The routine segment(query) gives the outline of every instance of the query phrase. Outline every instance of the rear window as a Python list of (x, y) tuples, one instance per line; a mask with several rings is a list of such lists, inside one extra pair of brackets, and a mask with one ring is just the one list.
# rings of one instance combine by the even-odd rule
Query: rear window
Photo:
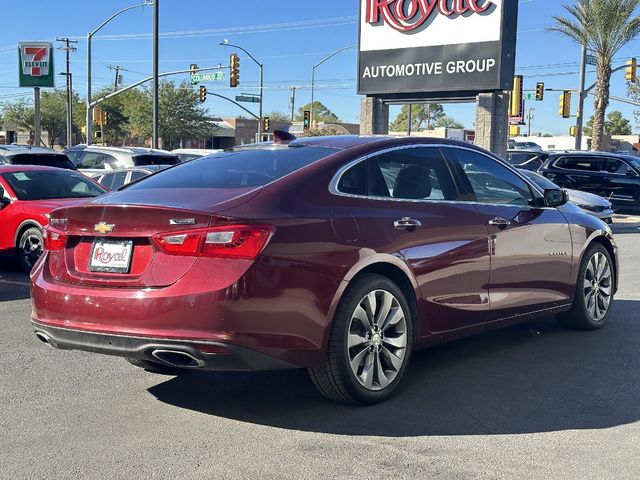
[(320, 159), (336, 153), (336, 149), (322, 147), (292, 146), (279, 146), (241, 147), (213, 154), (158, 173), (141, 182), (128, 187), (132, 189), (185, 188), (241, 188), (262, 186), (306, 166), (311, 164)]
[(30, 171), (6, 173), (2, 174), (3, 179), (7, 182), (16, 195), (19, 200), (38, 200), (68, 198), (79, 198), (94, 197), (106, 192), (103, 188), (99, 186), (79, 173), (66, 171)]
[(179, 157), (175, 156), (149, 155), (146, 155), (136, 155), (132, 157), (135, 166), (163, 165), (176, 165), (181, 163)]
[(15, 165), (32, 165), (47, 166), (68, 169), (75, 170), (76, 168), (66, 155), (46, 154), (36, 154), (26, 153), (24, 154), (19, 154), (12, 156), (10, 162)]

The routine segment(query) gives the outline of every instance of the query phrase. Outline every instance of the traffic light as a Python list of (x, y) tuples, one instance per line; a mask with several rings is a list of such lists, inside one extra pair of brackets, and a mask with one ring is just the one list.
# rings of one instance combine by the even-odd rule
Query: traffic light
[(570, 136), (575, 137), (576, 137), (577, 129), (577, 128), (574, 124), (572, 127), (571, 125), (569, 132)]
[(564, 90), (560, 97), (559, 106), (559, 114), (564, 118), (570, 118), (571, 106), (571, 92)]
[(108, 112), (106, 111), (102, 111), (102, 121), (101, 126), (104, 126), (108, 124)]
[(199, 88), (199, 100), (201, 103), (206, 101), (207, 94), (207, 90), (205, 86), (201, 85)]
[(190, 75), (193, 75), (197, 73), (199, 69), (198, 65), (196, 64), (190, 64)]
[(630, 82), (635, 82), (637, 77), (636, 72), (637, 74), (637, 63), (636, 58), (632, 58), (632, 59), (626, 62), (626, 70), (625, 79)]
[(311, 111), (306, 110), (304, 111), (303, 120), (303, 128), (305, 133), (309, 131), (311, 123)]
[(230, 57), (230, 87), (233, 88), (238, 87), (240, 83), (240, 61), (239, 57), (236, 53), (232, 53)]
[(93, 113), (94, 123), (101, 126), (105, 123), (104, 122), (103, 115), (104, 113), (100, 108), (96, 107), (93, 108)]
[(515, 137), (520, 136), (521, 132), (521, 130), (519, 126), (515, 125), (509, 125), (509, 136), (511, 137)]
[(268, 131), (270, 128), (270, 117), (264, 117), (263, 120), (263, 131)]
[(536, 95), (535, 97), (536, 101), (543, 101), (544, 99), (545, 84), (539, 81), (536, 85)]
[(512, 90), (510, 103), (509, 116), (514, 117), (522, 117), (523, 115), (522, 109), (523, 101), (523, 75), (516, 75), (514, 78), (513, 88)]

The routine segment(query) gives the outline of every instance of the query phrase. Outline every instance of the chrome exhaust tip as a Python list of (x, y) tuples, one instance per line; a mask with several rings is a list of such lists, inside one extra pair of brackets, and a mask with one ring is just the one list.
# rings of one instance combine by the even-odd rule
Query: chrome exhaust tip
[(44, 332), (36, 331), (35, 334), (38, 339), (42, 342), (51, 346), (50, 339), (50, 337), (45, 333)]
[(151, 355), (155, 358), (163, 363), (174, 367), (183, 368), (200, 368), (205, 365), (203, 361), (196, 358), (187, 352), (177, 350), (157, 349), (152, 351)]

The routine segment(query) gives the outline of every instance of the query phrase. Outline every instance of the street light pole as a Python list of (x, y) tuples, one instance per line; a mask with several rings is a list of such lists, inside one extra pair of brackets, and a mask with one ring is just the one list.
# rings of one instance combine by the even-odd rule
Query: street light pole
[(358, 45), (350, 45), (339, 49), (333, 52), (327, 56), (317, 63), (313, 65), (312, 71), (311, 92), (311, 124), (314, 129), (315, 127), (315, 108), (314, 104), (315, 94), (315, 69), (336, 55), (342, 52), (352, 48), (356, 48)]
[(92, 111), (90, 105), (91, 104), (92, 88), (91, 62), (92, 54), (91, 49), (93, 36), (112, 20), (116, 17), (125, 12), (135, 8), (148, 6), (153, 4), (153, 0), (145, 0), (143, 3), (130, 6), (120, 10), (108, 18), (95, 29), (87, 34), (87, 76), (86, 123), (86, 136), (87, 144), (90, 144), (92, 135), (93, 119)]
[(586, 72), (587, 50), (587, 46), (583, 44), (581, 53), (580, 84), (578, 94), (578, 106), (576, 122), (575, 150), (582, 150), (583, 125), (584, 121), (584, 103), (586, 94), (585, 89)]
[(260, 119), (258, 123), (258, 134), (260, 142), (262, 138), (263, 107), (264, 80), (264, 64), (260, 62), (244, 48), (238, 45), (232, 44), (225, 40), (225, 41), (219, 43), (220, 46), (225, 46), (229, 47), (236, 48), (244, 52), (253, 61), (259, 66), (260, 70), (260, 84), (259, 88), (260, 92), (259, 113)]
[(159, 0), (154, 0), (153, 11), (153, 81), (152, 85), (153, 107), (153, 121), (152, 148), (157, 149), (158, 147), (159, 123), (159, 85), (158, 81), (159, 67)]

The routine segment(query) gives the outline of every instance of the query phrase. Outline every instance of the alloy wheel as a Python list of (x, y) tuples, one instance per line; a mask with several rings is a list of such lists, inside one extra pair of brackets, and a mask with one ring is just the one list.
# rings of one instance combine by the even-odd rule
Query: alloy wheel
[(24, 263), (30, 270), (33, 266), (41, 255), (43, 250), (42, 240), (39, 236), (35, 234), (30, 234), (23, 238), (21, 249), (21, 253)]
[(407, 352), (407, 322), (405, 313), (397, 298), (387, 290), (374, 290), (365, 295), (360, 301), (352, 314), (349, 324), (347, 347), (351, 371), (360, 384), (368, 390), (379, 391), (390, 385), (400, 372)]
[(596, 252), (589, 261), (586, 268), (583, 286), (584, 299), (587, 312), (593, 321), (599, 322), (606, 316), (611, 302), (612, 294), (612, 271), (607, 258), (602, 252)]

